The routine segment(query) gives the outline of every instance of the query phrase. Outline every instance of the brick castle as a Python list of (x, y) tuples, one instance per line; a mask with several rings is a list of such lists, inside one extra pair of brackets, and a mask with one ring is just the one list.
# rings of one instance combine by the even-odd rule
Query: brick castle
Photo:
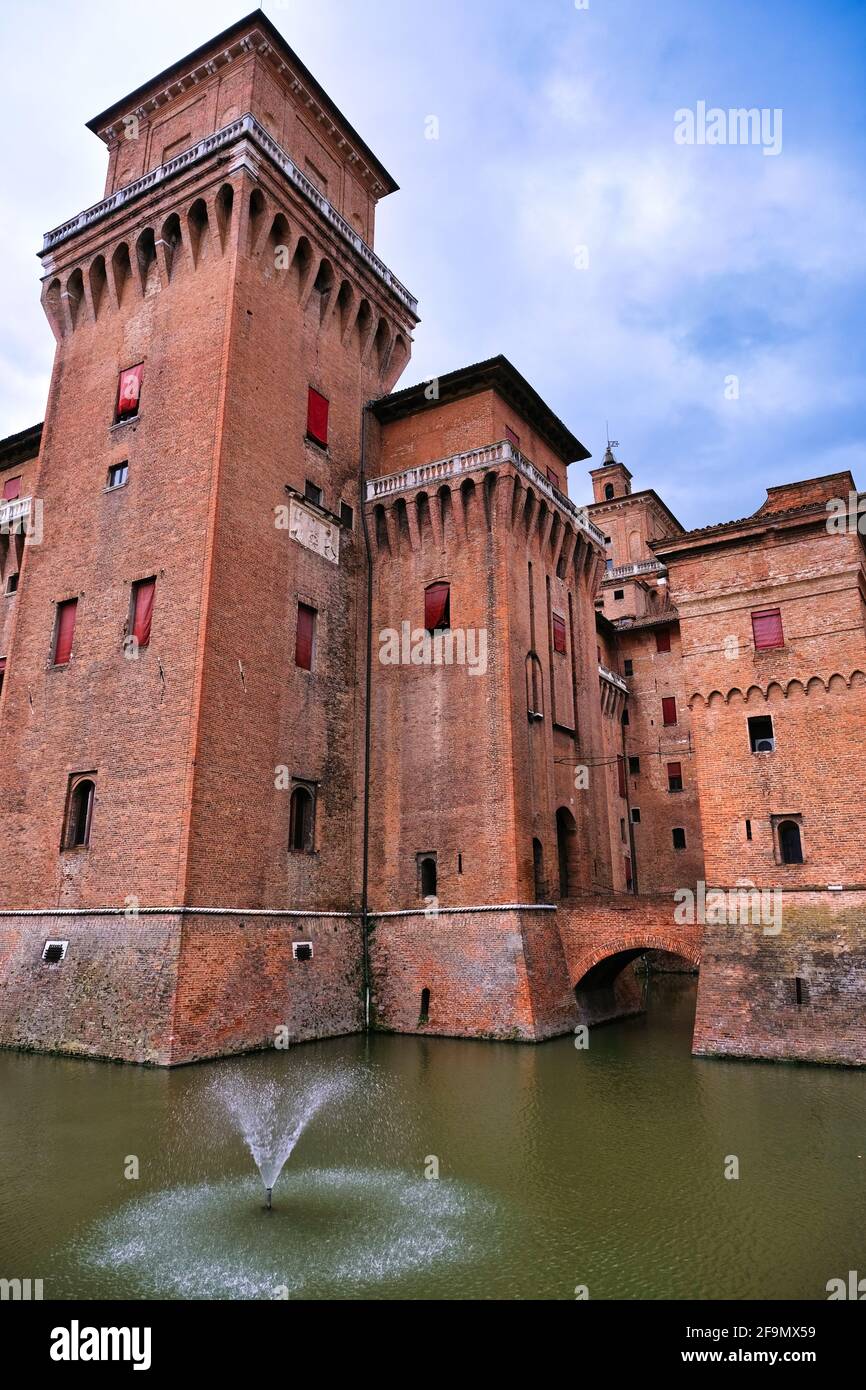
[(376, 203), (397, 185), (266, 17), (256, 11), (88, 123), (110, 155), (104, 199), (45, 236), (42, 303), (58, 344), (44, 423), (0, 443), (2, 583), (0, 602), (0, 1044), (165, 1065), (374, 1027), (398, 1031), (537, 1041), (641, 1008), (633, 961), (651, 951), (699, 966), (696, 1053), (866, 1064), (866, 879), (861, 794), (866, 678), (866, 570), (856, 487), (848, 472), (772, 488), (751, 517), (691, 531), (607, 449), (586, 508), (569, 500), (566, 469), (589, 453), (504, 356), (395, 391), (410, 356), (417, 302), (373, 251)]

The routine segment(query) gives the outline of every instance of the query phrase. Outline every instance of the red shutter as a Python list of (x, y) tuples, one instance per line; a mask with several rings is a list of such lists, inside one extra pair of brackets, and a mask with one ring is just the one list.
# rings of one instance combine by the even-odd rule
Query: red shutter
[(425, 628), (430, 632), (440, 629), (446, 629), (450, 627), (450, 584), (446, 582), (437, 582), (427, 587), (425, 591)]
[(633, 884), (632, 868), (630, 856), (625, 856), (624, 862), (625, 866), (626, 887), (629, 892), (632, 888)]
[(19, 476), (5, 480), (3, 490), (3, 497), (4, 501), (16, 500), (20, 496), (21, 478), (22, 477)]
[(519, 448), (520, 441), (519, 436), (511, 427), (506, 426), (505, 432), (507, 440), (516, 448)]
[(677, 722), (676, 697), (664, 697), (662, 701), (663, 725), (675, 725)]
[(667, 764), (668, 779), (681, 778), (682, 776), (682, 766), (680, 762), (671, 762)]
[(143, 363), (120, 372), (118, 390), (117, 413), (118, 420), (132, 416), (138, 412), (143, 371)]
[(546, 471), (548, 480), (555, 488), (560, 489), (559, 476), (553, 469), (548, 468)]
[(625, 761), (623, 755), (617, 755), (617, 762), (618, 793), (621, 797), (625, 797), (626, 793), (626, 784)]
[(305, 604), (299, 602), (297, 618), (296, 635), (295, 662), (298, 667), (308, 671), (312, 670), (312, 657), (316, 610)]
[(54, 665), (68, 664), (72, 651), (77, 609), (77, 599), (72, 599), (57, 604), (57, 618), (54, 657)]
[(308, 391), (308, 405), (307, 432), (310, 437), (321, 445), (327, 445), (328, 437), (328, 421), (329, 403), (327, 399), (311, 387)]
[(784, 637), (780, 610), (779, 608), (752, 613), (751, 617), (753, 629), (754, 643), (756, 649), (770, 649), (784, 646)]
[(656, 651), (662, 653), (671, 651), (671, 635), (669, 627), (656, 632)]
[(564, 618), (554, 613), (553, 618), (553, 641), (554, 651), (560, 653), (566, 653), (566, 627)]
[(136, 639), (139, 648), (148, 647), (150, 639), (152, 619), (155, 596), (156, 578), (150, 578), (136, 582), (134, 589), (132, 629), (132, 636)]

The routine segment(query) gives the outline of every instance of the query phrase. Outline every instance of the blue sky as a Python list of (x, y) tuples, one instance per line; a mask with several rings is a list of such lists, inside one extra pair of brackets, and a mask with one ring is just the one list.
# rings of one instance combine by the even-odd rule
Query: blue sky
[[(601, 462), (607, 419), (638, 487), (655, 486), (685, 525), (698, 525), (746, 514), (760, 505), (766, 485), (848, 467), (866, 488), (866, 176), (866, 3), (851, 0), (592, 0), (581, 10), (573, 0), (314, 0), (264, 4), (264, 9), (402, 185), (380, 205), (376, 250), (420, 300), (421, 323), (404, 385), (501, 351), (511, 358)], [(107, 156), (84, 121), (252, 8), (242, 0), (152, 0), (137, 10), (108, 0), (6, 2), (0, 23), (4, 55), (0, 234), (4, 311), (0, 326), (0, 435), (11, 433), (42, 418), (54, 345), (38, 301), (41, 234), (101, 197)], [(675, 111), (710, 106), (782, 109), (782, 150), (773, 158), (754, 145), (678, 145), (673, 139)], [(575, 501), (589, 497), (584, 465), (575, 465), (569, 483)], [(430, 115), (439, 119), (439, 139), (425, 139)]]

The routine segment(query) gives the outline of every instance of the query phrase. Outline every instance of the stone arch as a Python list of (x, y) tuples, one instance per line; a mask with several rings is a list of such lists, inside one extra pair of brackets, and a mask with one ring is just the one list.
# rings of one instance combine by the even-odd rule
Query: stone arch
[(111, 271), (114, 288), (114, 297), (118, 307), (124, 303), (127, 291), (127, 287), (131, 281), (132, 273), (128, 246), (126, 242), (121, 242), (115, 249), (111, 259)]
[(65, 294), (68, 307), (69, 322), (72, 328), (76, 328), (83, 319), (85, 311), (84, 290), (84, 282), (81, 268), (76, 268), (69, 275), (66, 282)]
[(173, 212), (164, 221), (160, 235), (160, 249), (162, 253), (166, 277), (169, 282), (179, 263), (179, 255), (182, 244), (182, 236), (180, 219), (177, 213)]
[(440, 509), (441, 531), (444, 545), (454, 542), (454, 530), (453, 503), (450, 489), (446, 484), (439, 488), (437, 495)]
[(629, 966), (648, 951), (662, 951), (680, 957), (696, 968), (701, 965), (700, 927), (671, 928), (664, 931), (643, 927), (620, 933), (603, 944), (587, 946), (569, 964), (580, 1023), (590, 1026), (614, 1019), (627, 1017), (643, 1010), (643, 989)]
[(62, 309), (61, 284), (59, 278), (54, 278), (44, 289), (42, 299), (44, 309), (56, 338), (64, 337), (65, 326)]
[(422, 491), (417, 494), (415, 499), (417, 523), (419, 538), (422, 544), (426, 537), (432, 536), (432, 526), (429, 497), (426, 492)]
[(353, 329), (353, 339), (357, 350), (363, 361), (366, 355), (369, 339), (372, 332), (373, 318), (373, 313), (370, 303), (366, 298), (361, 298), (358, 308)]
[(250, 194), (248, 210), (248, 248), (251, 254), (256, 253), (266, 221), (267, 204), (264, 194), (260, 188), (254, 188)]
[(389, 325), (384, 317), (380, 317), (377, 324), (374, 342), (374, 348), (377, 368), (380, 374), (384, 373), (387, 366), (390, 349), (392, 333)]
[(88, 270), (88, 280), (90, 299), (93, 311), (94, 318), (98, 318), (104, 303), (107, 290), (107, 274), (104, 256), (100, 254), (94, 258)]
[(298, 239), (292, 259), (290, 272), (295, 283), (299, 300), (303, 298), (305, 287), (307, 285), (312, 268), (314, 258), (312, 245), (307, 237), (303, 235)]
[(478, 519), (477, 510), (478, 512), (477, 491), (474, 479), (466, 478), (461, 485), (460, 492), (464, 523), (468, 532), (477, 525)]
[(333, 265), (327, 257), (322, 257), (319, 263), (313, 285), (313, 291), (318, 300), (319, 321), (323, 324), (327, 316), (329, 307), (333, 300), (335, 277)]
[(396, 332), (389, 362), (391, 383), (396, 382), (402, 374), (408, 364), (410, 353), (408, 342), (402, 333)]
[(355, 293), (350, 281), (344, 278), (341, 282), (337, 297), (336, 308), (339, 319), (340, 335), (344, 337), (351, 321), (351, 314), (355, 299)]
[(210, 241), (209, 215), (207, 205), (203, 198), (198, 198), (193, 203), (186, 214), (189, 241), (193, 265), (197, 267), (201, 260), (207, 253)]
[(143, 296), (153, 292), (159, 287), (159, 279), (155, 235), (152, 227), (145, 227), (136, 240), (135, 251), (136, 265)]
[(221, 186), (217, 194), (215, 202), (215, 213), (221, 248), (224, 252), (229, 239), (234, 202), (234, 188), (229, 182)]
[(292, 231), (287, 218), (282, 212), (277, 212), (273, 218), (264, 242), (262, 258), (262, 272), (266, 280), (275, 274), (284, 282), (289, 269), (292, 238)]

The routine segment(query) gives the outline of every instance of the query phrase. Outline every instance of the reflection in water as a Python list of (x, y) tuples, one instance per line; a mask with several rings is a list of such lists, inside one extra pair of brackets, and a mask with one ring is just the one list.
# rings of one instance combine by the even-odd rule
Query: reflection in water
[[(576, 1284), (588, 1284), (591, 1298), (826, 1298), (826, 1282), (863, 1266), (861, 1233), (866, 1215), (863, 1100), (866, 1076), (843, 1069), (696, 1059), (689, 1052), (696, 982), (689, 977), (653, 977), (646, 1015), (594, 1030), (585, 1052), (568, 1037), (539, 1046), (388, 1036), (352, 1037), (169, 1072), (12, 1053), (0, 1054), (0, 1277), (43, 1278), (46, 1298), (100, 1297), (573, 1298)], [(271, 1218), (263, 1216), (251, 1150), (270, 1177), (287, 1157)], [(740, 1180), (723, 1177), (729, 1154), (739, 1157)], [(131, 1155), (138, 1159), (139, 1179), (128, 1179)]]

